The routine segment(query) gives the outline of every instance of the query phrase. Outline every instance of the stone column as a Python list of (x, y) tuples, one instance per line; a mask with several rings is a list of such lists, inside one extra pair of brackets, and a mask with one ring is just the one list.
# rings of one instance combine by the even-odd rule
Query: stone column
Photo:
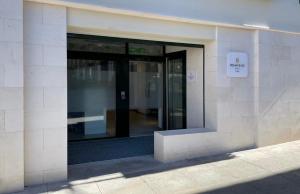
[(1, 0), (0, 3), (0, 193), (12, 192), (14, 191), (23, 190), (24, 186), (24, 143), (23, 104), (23, 0)]
[(49, 182), (65, 180), (67, 177), (67, 54), (66, 39), (67, 35), (66, 14), (66, 8), (52, 5), (29, 2), (25, 2), (24, 7), (24, 96), (25, 118), (25, 185), (40, 184)]

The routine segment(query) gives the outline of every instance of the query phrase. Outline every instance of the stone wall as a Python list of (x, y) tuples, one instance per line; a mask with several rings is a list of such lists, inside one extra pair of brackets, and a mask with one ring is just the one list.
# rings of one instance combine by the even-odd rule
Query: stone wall
[(25, 185), (38, 184), (66, 179), (67, 175), (67, 70), (66, 25), (66, 8), (62, 7), (26, 2), (24, 5), (24, 83), (25, 119)]
[[(255, 89), (255, 38), (255, 31), (230, 28), (218, 28), (217, 33), (217, 75), (216, 79), (217, 111), (218, 115), (217, 124), (217, 132), (226, 134), (228, 143), (235, 149), (241, 149), (255, 146), (255, 134), (256, 130), (255, 121), (255, 113), (254, 109), (255, 105), (254, 93)], [(232, 78), (227, 76), (227, 54), (230, 52), (245, 52), (248, 56), (249, 62), (249, 73), (247, 78)]]
[(1, 0), (0, 3), (0, 193), (9, 192), (23, 189), (24, 181), (24, 144), (23, 137), (24, 133), (23, 124), (23, 55), (23, 0)]
[(258, 68), (257, 80), (258, 82), (256, 95), (257, 101), (257, 122), (258, 120), (257, 142), (258, 146), (265, 146), (300, 139), (300, 75), (300, 35), (289, 33), (270, 32), (266, 31), (260, 31), (258, 34), (258, 42), (257, 46), (258, 56)]

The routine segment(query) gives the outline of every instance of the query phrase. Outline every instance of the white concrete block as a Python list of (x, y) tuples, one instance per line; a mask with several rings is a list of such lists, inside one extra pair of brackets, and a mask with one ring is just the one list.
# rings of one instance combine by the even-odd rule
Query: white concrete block
[(6, 65), (5, 68), (5, 73), (4, 86), (9, 87), (23, 87), (24, 83), (23, 82), (23, 66), (17, 65)]
[[(65, 146), (63, 149), (63, 147), (59, 149), (48, 149), (43, 152), (43, 169), (46, 171), (48, 171), (59, 168), (60, 169), (67, 168), (67, 149)], [(54, 158), (56, 159), (53, 159)]]
[(31, 23), (38, 24), (42, 24), (43, 22), (43, 4), (36, 3), (30, 2), (25, 2), (24, 5), (24, 10), (27, 10), (24, 13), (24, 21), (26, 22), (25, 25), (26, 27), (26, 24)]
[[(33, 110), (42, 110), (44, 107), (44, 88), (42, 87), (25, 87), (29, 85), (27, 85), (27, 80), (25, 80), (24, 98), (24, 107), (26, 112), (29, 112)], [(26, 120), (25, 121), (26, 123)]]
[(49, 109), (60, 110), (65, 110), (67, 113), (67, 88), (63, 87), (56, 88), (50, 87), (46, 87), (48, 88), (44, 88), (44, 107), (49, 110)]
[(41, 45), (25, 44), (24, 47), (24, 66), (38, 66), (43, 65), (43, 46)]
[(63, 181), (67, 180), (67, 168), (64, 168), (60, 169), (54, 169), (47, 171), (44, 172), (44, 182), (48, 183), (55, 182)]
[(4, 22), (4, 30), (2, 35), (1, 36), (0, 40), (3, 41), (20, 42), (24, 41), (23, 40), (23, 20), (7, 19), (5, 19)]
[(39, 171), (35, 172), (25, 172), (25, 177), (24, 175), (25, 183), (24, 181), (25, 186), (29, 186), (43, 184), (44, 182), (44, 175), (42, 171)]
[(23, 180), (24, 180), (23, 176), (16, 176), (10, 177), (12, 176), (8, 176), (4, 177), (2, 182), (0, 183), (2, 184), (0, 188), (0, 193), (14, 193), (25, 190), (24, 189), (24, 187)]
[[(226, 140), (228, 143), (228, 137), (226, 133), (210, 132), (206, 129), (185, 129), (181, 130), (171, 130), (165, 131), (155, 132), (154, 143), (155, 141), (154, 158), (162, 162), (170, 162), (200, 157), (213, 155), (223, 153), (227, 151), (232, 151), (232, 146), (226, 144)], [(223, 137), (225, 141), (221, 141)]]
[(235, 51), (234, 48), (231, 47), (231, 43), (229, 42), (218, 42), (217, 49), (217, 54), (218, 58), (222, 57), (222, 58), (227, 56), (228, 53), (232, 51)]
[[(44, 129), (44, 150), (60, 150), (66, 152), (63, 154), (67, 155), (66, 151), (67, 145), (67, 127), (63, 128)], [(66, 158), (64, 155), (63, 158)]]
[[(4, 132), (5, 128), (5, 112), (2, 110), (0, 110), (0, 133)], [(1, 149), (0, 152), (1, 154)]]
[(215, 72), (217, 71), (217, 67), (218, 61), (217, 57), (208, 57), (207, 59), (206, 57), (205, 64), (205, 68), (207, 72)]
[(25, 43), (36, 44), (48, 45), (59, 46), (66, 46), (66, 37), (67, 31), (66, 33), (66, 28), (62, 28), (61, 26), (55, 25), (35, 24), (34, 25), (25, 20), (24, 23), (24, 37), (25, 37), (24, 41)]
[(24, 115), (22, 110), (6, 110), (5, 113), (5, 131), (8, 132), (12, 132), (23, 131), (24, 129)]
[(22, 110), (23, 108), (23, 89), (21, 88), (0, 88), (0, 110)]
[[(25, 175), (25, 183), (30, 185), (55, 181), (65, 180), (67, 176), (67, 80), (67, 59), (66, 36), (67, 32), (66, 19), (66, 8), (57, 6), (51, 6), (46, 4), (30, 3), (25, 2), (24, 30), (25, 54), (24, 59), (25, 67), (24, 71), (25, 89), (25, 128), (30, 131), (29, 135), (25, 138), (26, 152), (31, 152), (26, 156)], [(39, 158), (35, 158), (34, 155), (39, 155)]]
[(21, 0), (1, 0), (0, 3), (0, 17), (2, 17), (12, 19), (17, 19), (22, 20), (23, 18), (23, 1)]
[(232, 97), (233, 95), (233, 100), (237, 102), (253, 101), (254, 99), (254, 87), (250, 87), (252, 86), (248, 87), (234, 87), (232, 91), (233, 92)]
[(66, 17), (66, 8), (61, 6), (56, 6), (44, 4), (43, 7), (43, 23), (46, 24), (56, 25), (60, 25), (65, 28), (67, 20)]
[(51, 66), (42, 66), (44, 67), (38, 66), (31, 66), (26, 68), (25, 69), (24, 75), (25, 81), (27, 86), (34, 87), (67, 87), (67, 68), (65, 67)]
[(40, 173), (42, 175), (41, 171), (43, 170), (43, 155), (44, 149), (43, 134), (43, 130), (41, 129), (37, 130), (33, 130), (26, 128), (25, 131), (25, 175), (29, 174), (28, 176), (33, 173), (36, 174)]
[(67, 50), (65, 46), (48, 46), (44, 47), (44, 65), (49, 66), (59, 66), (66, 67), (67, 65), (67, 59), (66, 61), (67, 55)]
[(66, 127), (67, 123), (67, 113), (64, 111), (56, 111), (38, 110), (40, 111), (35, 111), (25, 112), (25, 128), (36, 130), (43, 128), (50, 128), (48, 129), (55, 128)]
[(0, 57), (1, 59), (0, 64), (7, 66), (12, 65), (24, 66), (23, 65), (23, 48), (22, 44), (17, 43), (1, 42), (0, 43)]
[(5, 81), (5, 65), (1, 64), (0, 65), (0, 87), (4, 87)]
[(4, 147), (5, 145), (4, 154), (5, 152), (4, 159), (4, 166), (5, 166), (4, 170), (4, 174), (8, 177), (12, 178), (15, 177), (15, 178), (20, 177), (24, 175), (24, 161), (23, 142), (24, 144), (23, 136), (23, 132), (15, 132), (13, 133), (6, 133), (4, 141)]

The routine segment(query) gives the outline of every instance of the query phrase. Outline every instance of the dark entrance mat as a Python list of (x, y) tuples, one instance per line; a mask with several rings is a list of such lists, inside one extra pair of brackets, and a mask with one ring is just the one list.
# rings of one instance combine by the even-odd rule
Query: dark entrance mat
[(154, 136), (143, 136), (141, 137), (124, 138), (110, 139), (105, 139), (95, 140), (76, 142), (69, 142), (68, 147), (68, 165), (83, 163), (99, 161), (115, 159), (130, 157), (145, 155), (152, 154), (154, 153)]

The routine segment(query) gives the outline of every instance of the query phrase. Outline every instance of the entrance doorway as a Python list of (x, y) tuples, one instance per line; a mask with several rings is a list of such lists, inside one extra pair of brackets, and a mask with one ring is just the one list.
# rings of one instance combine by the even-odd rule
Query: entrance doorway
[(130, 60), (129, 64), (130, 68), (129, 82), (130, 86), (130, 91), (129, 120), (129, 124), (130, 136), (133, 137), (147, 135), (153, 135), (153, 131), (158, 130), (163, 130), (163, 61), (159, 60), (156, 61), (152, 60), (140, 60)]
[(186, 124), (185, 97), (186, 93), (185, 88), (185, 67), (186, 56), (185, 51), (165, 54), (164, 49), (164, 45), (151, 42), (142, 43), (132, 43), (128, 40), (112, 39), (78, 35), (68, 35), (68, 128), (68, 136), (69, 140), (79, 140), (114, 137), (133, 137), (149, 135), (153, 135), (154, 131), (159, 130), (184, 128)]
[[(104, 159), (113, 159), (119, 157), (113, 154), (113, 158), (108, 158), (106, 153), (119, 149), (120, 156), (135, 149), (138, 154), (153, 152), (153, 131), (186, 128), (186, 50), (166, 53), (166, 47), (169, 43), (93, 36), (73, 34), (68, 34), (68, 137), (70, 150), (77, 156), (79, 147), (86, 147), (86, 150), (92, 149), (99, 145), (95, 141), (100, 142), (101, 149), (104, 153)], [(128, 156), (135, 156), (129, 152)], [(93, 147), (88, 142), (93, 142)], [(134, 140), (129, 138), (140, 138)], [(97, 158), (91, 160), (102, 160)], [(138, 149), (148, 150), (147, 152)], [(122, 151), (122, 147), (127, 150)], [(121, 140), (115, 138), (122, 138)]]

